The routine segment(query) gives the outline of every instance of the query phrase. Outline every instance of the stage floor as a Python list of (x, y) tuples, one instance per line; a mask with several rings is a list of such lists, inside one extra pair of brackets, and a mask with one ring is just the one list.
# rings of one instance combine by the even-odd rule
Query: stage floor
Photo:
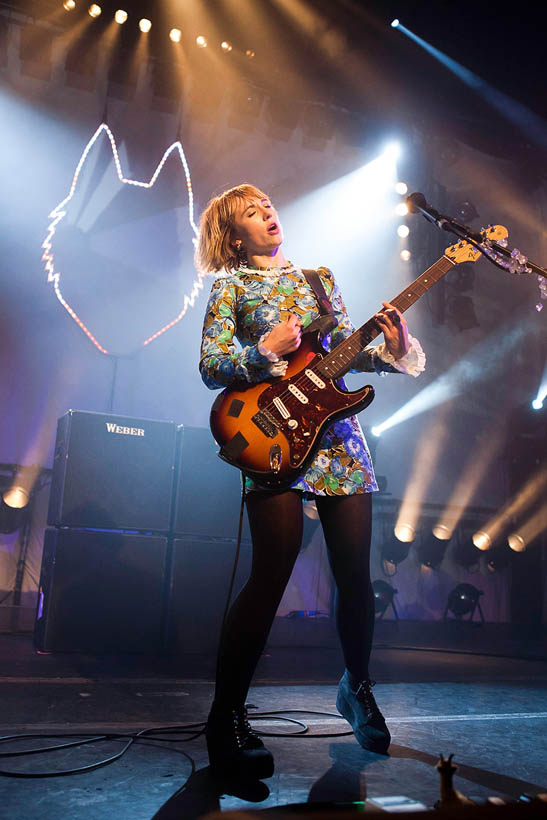
[[(388, 757), (362, 751), (351, 734), (335, 737), (312, 736), (343, 733), (350, 728), (335, 712), (336, 681), (340, 668), (340, 652), (331, 648), (271, 648), (262, 661), (248, 701), (260, 711), (302, 710), (290, 717), (302, 719), (311, 729), (305, 737), (277, 737), (267, 739), (276, 761), (275, 776), (253, 789), (218, 787), (209, 776), (204, 737), (185, 742), (164, 742), (143, 738), (111, 765), (80, 774), (39, 779), (0, 778), (1, 816), (15, 820), (126, 820), (198, 818), (211, 811), (237, 809), (258, 810), (295, 803), (348, 803), (401, 794), (431, 807), (439, 797), (439, 776), (435, 768), (440, 753), (453, 755), (459, 768), (454, 785), (463, 793), (482, 802), (489, 796), (517, 799), (521, 794), (547, 792), (547, 662), (540, 657), (541, 637), (518, 641), (521, 657), (504, 656), (499, 630), (488, 637), (488, 627), (468, 634), (475, 651), (461, 643), (456, 652), (447, 650), (447, 631), (426, 635), (428, 646), (410, 648), (409, 635), (400, 635), (399, 648), (379, 642), (374, 650), (373, 673), (378, 681), (375, 694), (394, 736)], [(0, 734), (126, 733), (205, 720), (212, 692), (211, 657), (150, 658), (142, 656), (36, 655), (29, 636), (0, 635)], [(115, 740), (37, 756), (2, 758), (0, 768), (21, 772), (56, 771), (90, 765), (121, 750), (125, 741)], [(297, 726), (270, 719), (256, 721), (255, 728), (273, 732), (294, 732)], [(37, 746), (37, 741), (29, 740), (10, 744), (10, 751)], [(499, 655), (486, 651), (498, 647)]]

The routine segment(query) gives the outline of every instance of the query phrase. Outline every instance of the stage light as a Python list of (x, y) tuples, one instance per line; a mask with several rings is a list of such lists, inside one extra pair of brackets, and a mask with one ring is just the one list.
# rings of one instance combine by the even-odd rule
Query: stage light
[(233, 84), (227, 123), (229, 127), (235, 128), (245, 131), (254, 126), (261, 114), (265, 98), (264, 91), (247, 81), (243, 80)]
[(469, 200), (465, 200), (458, 203), (455, 207), (455, 211), (458, 216), (467, 223), (478, 217), (479, 215), (473, 203)]
[(249, 59), (253, 59), (256, 56), (254, 51), (251, 49), (247, 49), (245, 52), (245, 56)]
[(399, 202), (401, 203), (398, 203), (395, 209), (395, 213), (398, 215), (403, 216), (408, 214), (409, 213), (407, 204), (403, 202)]
[(226, 41), (222, 41), (221, 44), (221, 48), (224, 52), (228, 53), (228, 52), (232, 51), (232, 46), (230, 42)]
[(15, 484), (4, 492), (2, 497), (5, 504), (9, 507), (15, 509), (21, 509), (27, 506), (30, 496), (28, 490), (24, 487)]
[(75, 0), (64, 0), (63, 4), (63, 8), (68, 11), (74, 10), (74, 9), (76, 5)]
[(196, 37), (196, 43), (198, 47), (202, 48), (206, 48), (207, 46), (207, 41), (205, 37), (201, 35), (200, 35)]
[(382, 430), (381, 432), (381, 427), (377, 426), (373, 426), (371, 429), (371, 432), (374, 436), (379, 437), (380, 437)]
[(391, 605), (396, 619), (398, 619), (398, 614), (394, 602), (394, 597), (398, 591), (389, 584), (382, 580), (375, 580), (372, 585), (374, 598), (375, 613), (379, 618), (383, 617), (389, 605)]
[(116, 23), (120, 24), (120, 25), (126, 22), (128, 18), (128, 14), (125, 10), (121, 9), (118, 9), (115, 13), (114, 18)]
[(139, 22), (139, 28), (142, 33), (147, 33), (151, 30), (152, 24), (150, 20), (146, 18), (142, 18)]
[(391, 23), (391, 27), (396, 28), (400, 25), (400, 23), (399, 19), (395, 18)]
[[(32, 476), (27, 469), (13, 465), (2, 465), (0, 467), (0, 533), (9, 534), (15, 532), (20, 528), (24, 521), (29, 509), (30, 489)], [(25, 481), (24, 478), (29, 478), (30, 482)]]
[(101, 7), (99, 5), (95, 4), (91, 4), (88, 9), (88, 13), (92, 18), (96, 18), (101, 15), (102, 11)]
[(520, 552), (526, 549), (531, 542), (542, 532), (547, 528), (547, 505), (544, 505), (530, 518), (514, 532), (509, 535), (507, 540), (509, 546), (513, 551)]
[(456, 543), (453, 550), (452, 556), (455, 562), (466, 569), (469, 573), (479, 570), (480, 557), (481, 551), (473, 544), (468, 535), (463, 537), (460, 532), (456, 532)]
[(477, 531), (472, 537), (473, 544), (479, 549), (484, 551), (490, 549), (492, 545), (492, 540), (488, 533), (484, 531)]
[(439, 540), (450, 540), (452, 533), (448, 526), (442, 525), (435, 525), (432, 531), (434, 536)]
[(448, 543), (447, 541), (442, 541), (431, 535), (426, 537), (418, 547), (417, 552), (421, 564), (429, 569), (435, 570), (439, 568), (444, 558)]
[(408, 226), (404, 225), (399, 225), (397, 229), (397, 233), (400, 238), (406, 238), (409, 234), (409, 230)]
[(397, 182), (394, 189), (397, 194), (402, 195), (406, 195), (408, 191), (408, 187), (406, 183), (402, 182)]
[(381, 551), (381, 557), (384, 574), (391, 577), (396, 573), (398, 565), (404, 561), (408, 556), (410, 548), (410, 542), (401, 542), (393, 533), (390, 538), (382, 544)]
[(518, 552), (524, 551), (526, 547), (525, 541), (521, 535), (517, 533), (513, 533), (508, 536), (507, 541), (508, 545), (513, 551)]
[(400, 157), (401, 153), (401, 148), (400, 144), (396, 142), (392, 142), (387, 145), (382, 152), (382, 156), (386, 159), (390, 160), (394, 162)]
[(448, 595), (447, 604), (444, 615), (445, 620), (450, 610), (459, 621), (464, 615), (469, 614), (469, 620), (472, 620), (476, 608), (478, 608), (483, 624), (484, 618), (480, 604), (480, 596), (484, 594), (483, 591), (479, 590), (471, 584), (463, 583), (457, 585)]
[(546, 362), (543, 373), (541, 379), (540, 385), (535, 398), (532, 402), (531, 405), (534, 410), (538, 410), (542, 409), (544, 405), (544, 401), (547, 396), (547, 362)]
[(510, 558), (510, 551), (506, 543), (505, 544), (492, 548), (488, 553), (487, 568), (490, 573), (493, 573), (504, 569), (508, 566)]
[(394, 531), (395, 537), (400, 541), (404, 543), (409, 543), (413, 541), (415, 537), (415, 529), (413, 525), (409, 523), (399, 522), (395, 526)]
[(10, 507), (0, 500), (0, 533), (9, 534), (16, 532), (20, 528), (24, 518), (24, 509)]
[(402, 261), (407, 262), (410, 260), (411, 256), (411, 252), (407, 249), (403, 249), (400, 253), (400, 257)]
[(174, 28), (170, 30), (169, 36), (172, 42), (177, 43), (179, 43), (181, 40), (182, 33), (180, 29)]

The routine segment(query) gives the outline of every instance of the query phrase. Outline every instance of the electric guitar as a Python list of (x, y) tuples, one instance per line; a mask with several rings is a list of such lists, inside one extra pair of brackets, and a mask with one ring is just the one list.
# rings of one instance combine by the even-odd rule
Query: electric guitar
[[(318, 448), (325, 429), (335, 420), (357, 413), (369, 405), (375, 396), (371, 384), (352, 392), (341, 389), (335, 382), (350, 370), (355, 357), (381, 332), (373, 317), (327, 354), (320, 342), (325, 319), (332, 324), (331, 316), (321, 316), (306, 329), (299, 348), (291, 354), (285, 375), (255, 384), (238, 383), (222, 391), (213, 404), (210, 417), (211, 431), (220, 448), (219, 456), (268, 489), (283, 489), (289, 487), (306, 469)], [(481, 254), (471, 243), (461, 241), (446, 249), (441, 258), (391, 301), (398, 311), (404, 312), (457, 264), (476, 261)], [(484, 240), (502, 240), (509, 234), (504, 226), (490, 226), (480, 232)]]

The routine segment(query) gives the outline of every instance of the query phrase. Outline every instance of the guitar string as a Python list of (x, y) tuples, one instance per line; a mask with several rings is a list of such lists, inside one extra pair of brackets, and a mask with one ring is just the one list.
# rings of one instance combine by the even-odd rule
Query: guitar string
[[(397, 308), (402, 312), (406, 311), (413, 304), (448, 272), (455, 263), (447, 257), (443, 256), (419, 277), (406, 289), (396, 296), (391, 302), (396, 306), (398, 302), (401, 306)], [(322, 372), (330, 364), (329, 359), (344, 358), (344, 348), (351, 348), (353, 341), (357, 341), (357, 337), (362, 337), (364, 331), (368, 334), (367, 326), (373, 322), (372, 318), (355, 331), (334, 350), (330, 352), (314, 366), (317, 367), (322, 366), (321, 375), (326, 375), (329, 379), (334, 380), (343, 376), (347, 370), (343, 369), (338, 375)], [(343, 362), (345, 368), (364, 348), (368, 344), (378, 336), (379, 332), (367, 340), (363, 347), (362, 339), (359, 339), (360, 350), (355, 353), (351, 352), (350, 358)], [(284, 403), (291, 399), (299, 400), (288, 389), (275, 397)], [(436, 277), (431, 284), (424, 288), (421, 294), (416, 292), (422, 284), (421, 280), (427, 276)], [(290, 383), (293, 387), (300, 388), (307, 384), (309, 380), (305, 375)], [(278, 409), (272, 400), (264, 409), (270, 412)], [(443, 262), (448, 262), (449, 266), (444, 270)], [(317, 375), (315, 368), (305, 368), (310, 369)], [(412, 298), (408, 298), (409, 291)], [(408, 305), (402, 305), (408, 301)], [(335, 364), (340, 365), (339, 360)]]
[[(440, 258), (404, 290), (392, 300), (392, 304), (403, 313), (410, 307), (448, 272), (451, 268), (460, 263), (459, 260), (453, 260), (445, 254)], [(343, 360), (343, 350), (349, 348), (351, 353), (350, 358), (344, 362), (344, 368), (360, 353), (366, 344), (370, 343), (379, 333), (369, 338), (366, 343), (362, 345), (362, 335), (367, 329), (367, 325), (372, 323), (374, 319), (370, 319), (340, 344), (335, 350), (328, 353), (315, 367), (322, 365), (321, 375), (325, 375), (332, 380), (342, 377), (348, 370), (343, 368), (338, 374), (329, 374), (327, 369), (325, 374), (325, 365), (328, 367), (331, 360), (341, 357)], [(281, 401), (293, 398), (293, 394), (288, 390), (277, 396)], [(359, 343), (360, 350), (355, 353), (351, 350), (352, 342), (360, 336)], [(303, 378), (291, 383), (294, 387), (303, 386), (307, 383)], [(265, 409), (269, 411), (276, 409), (272, 401)], [(427, 277), (434, 280), (429, 283)], [(475, 259), (461, 261), (477, 261)], [(422, 294), (418, 291), (423, 287)]]

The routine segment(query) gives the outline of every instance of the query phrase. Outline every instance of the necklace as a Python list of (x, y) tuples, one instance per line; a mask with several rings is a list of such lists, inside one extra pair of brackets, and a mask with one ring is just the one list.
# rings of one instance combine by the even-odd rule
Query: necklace
[(294, 268), (294, 265), (289, 261), (286, 265), (275, 267), (269, 267), (250, 265), (246, 263), (241, 264), (240, 268), (251, 271), (268, 272), (276, 272), (288, 270)]

